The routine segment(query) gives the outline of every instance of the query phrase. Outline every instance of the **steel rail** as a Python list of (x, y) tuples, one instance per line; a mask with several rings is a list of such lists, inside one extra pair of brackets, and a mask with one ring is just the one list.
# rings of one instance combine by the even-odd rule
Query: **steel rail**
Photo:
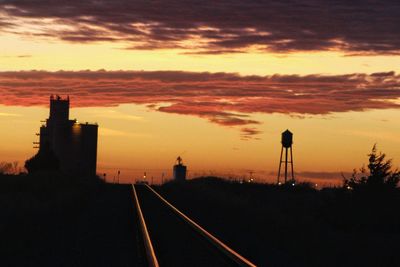
[(159, 264), (151, 241), (143, 215), (138, 198), (135, 188), (136, 187), (132, 184), (134, 199), (135, 204), (137, 211), (139, 219), (145, 247), (148, 264), (151, 267), (159, 267)]
[(203, 228), (183, 213), (170, 203), (152, 188), (146, 184), (147, 188), (151, 190), (154, 194), (168, 206), (179, 216), (185, 221), (197, 232), (205, 238), (212, 244), (215, 246), (224, 254), (240, 266), (255, 267), (257, 266), (251, 262), (232, 249), (217, 238)]

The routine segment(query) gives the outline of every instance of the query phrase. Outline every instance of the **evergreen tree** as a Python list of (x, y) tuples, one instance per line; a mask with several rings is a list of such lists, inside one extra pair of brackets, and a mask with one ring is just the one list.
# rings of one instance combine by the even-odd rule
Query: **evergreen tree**
[(374, 145), (370, 154), (368, 155), (369, 157), (368, 172), (364, 167), (360, 168), (360, 173), (354, 170), (352, 176), (349, 178), (344, 177), (344, 187), (351, 189), (358, 190), (362, 189), (379, 190), (385, 190), (396, 189), (398, 184), (400, 180), (400, 171), (396, 170), (392, 170), (392, 159), (386, 160), (386, 155), (383, 153), (377, 151), (376, 145)]

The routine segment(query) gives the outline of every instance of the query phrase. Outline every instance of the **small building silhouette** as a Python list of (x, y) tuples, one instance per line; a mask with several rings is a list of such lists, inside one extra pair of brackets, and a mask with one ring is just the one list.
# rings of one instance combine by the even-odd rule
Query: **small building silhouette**
[(44, 147), (48, 147), (53, 151), (59, 162), (59, 167), (62, 172), (75, 173), (86, 175), (96, 175), (97, 155), (98, 124), (78, 123), (78, 120), (69, 120), (69, 110), (70, 104), (69, 97), (63, 99), (59, 96), (50, 96), (50, 112), (49, 117), (46, 121), (45, 125), (41, 125), (40, 134), (39, 150)]
[(182, 181), (186, 180), (186, 176), (187, 168), (182, 162), (182, 158), (179, 156), (177, 159), (176, 163), (173, 168), (173, 176), (174, 180), (178, 181)]

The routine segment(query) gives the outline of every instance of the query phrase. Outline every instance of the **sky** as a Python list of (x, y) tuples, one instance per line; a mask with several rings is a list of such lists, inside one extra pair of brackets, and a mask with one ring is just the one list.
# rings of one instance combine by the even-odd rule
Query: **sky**
[(400, 160), (400, 127), (398, 121), (400, 113), (400, 4), (395, 0), (373, 1), (316, 0), (274, 1), (176, 1), (98, 0), (94, 1), (16, 0), (0, 0), (0, 137), (4, 142), (0, 147), (0, 161), (19, 161), (20, 165), (36, 152), (32, 145), (42, 121), (48, 117), (48, 104), (51, 93), (71, 97), (71, 118), (99, 123), (98, 171), (112, 180), (120, 169), (121, 181), (128, 182), (142, 176), (144, 172), (158, 183), (163, 175), (169, 179), (176, 157), (180, 155), (188, 166), (190, 177), (213, 174), (236, 178), (253, 176), (259, 181), (275, 181), (279, 162), (281, 132), (289, 128), (294, 134), (293, 154), (297, 179), (323, 184), (334, 184), (341, 181), (341, 174), (347, 175), (367, 162), (367, 155), (375, 143), (398, 167)]

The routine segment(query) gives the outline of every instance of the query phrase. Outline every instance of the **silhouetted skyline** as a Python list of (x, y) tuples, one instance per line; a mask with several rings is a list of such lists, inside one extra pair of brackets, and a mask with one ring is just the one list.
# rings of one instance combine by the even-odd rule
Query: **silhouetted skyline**
[(210, 1), (177, 0), (159, 1), (126, 0), (64, 1), (0, 0), (0, 210), (1, 266), (148, 266), (193, 266), (231, 266), (233, 262), (246, 266), (309, 267), (400, 266), (398, 253), (400, 217), (400, 171), (400, 0), (356, 1), (261, 0), (257, 1), (231, 0)]

